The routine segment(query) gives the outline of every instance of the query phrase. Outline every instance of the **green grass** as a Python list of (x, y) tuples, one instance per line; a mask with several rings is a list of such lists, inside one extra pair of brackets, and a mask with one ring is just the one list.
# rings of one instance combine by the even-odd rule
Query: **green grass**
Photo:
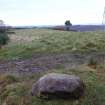
[[(0, 74), (0, 105), (105, 105), (105, 67), (102, 63), (102, 65), (97, 65), (96, 63), (96, 67), (95, 69), (85, 65), (81, 65), (78, 67), (74, 69), (66, 70), (61, 67), (55, 70), (39, 72), (29, 76), (17, 77), (14, 76), (16, 75), (4, 75)], [(32, 30), (34, 29), (29, 29), (27, 30), (14, 30), (16, 34), (12, 35), (11, 33), (10, 38), (11, 38), (10, 42), (6, 46), (1, 49), (0, 50), (0, 59), (14, 59), (30, 57), (34, 55), (34, 54), (51, 53), (65, 53), (77, 51), (79, 52), (98, 51), (105, 51), (105, 32), (100, 31), (98, 32), (68, 32), (60, 31), (48, 30), (38, 29)], [(80, 99), (78, 100), (73, 101), (69, 100), (46, 100), (40, 99), (34, 96), (31, 96), (30, 93), (33, 83), (39, 79), (39, 78), (45, 74), (50, 73), (50, 72), (61, 73), (70, 74), (74, 74), (78, 76), (83, 80), (86, 85), (85, 95)], [(94, 64), (96, 62), (92, 61), (91, 60), (90, 64)]]
[(24, 30), (15, 30), (14, 29), (15, 33), (14, 35), (10, 35), (11, 39), (8, 45), (7, 44), (4, 48), (0, 49), (0, 58), (3, 59), (9, 59), (24, 58), (29, 57), (35, 54), (40, 53), (55, 53), (72, 52), (77, 51), (81, 52), (94, 51), (105, 51), (105, 32), (100, 31), (98, 32), (74, 32), (56, 31), (52, 30), (36, 29), (26, 29)]

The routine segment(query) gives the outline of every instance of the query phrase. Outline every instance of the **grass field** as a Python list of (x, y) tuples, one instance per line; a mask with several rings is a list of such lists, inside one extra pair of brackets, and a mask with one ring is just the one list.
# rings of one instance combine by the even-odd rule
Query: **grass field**
[(105, 49), (105, 33), (101, 31), (99, 32), (74, 32), (56, 31), (52, 30), (36, 29), (26, 29), (24, 30), (15, 30), (15, 33), (17, 34), (11, 35), (10, 34), (11, 39), (8, 45), (6, 46), (1, 50), (0, 51), (0, 58), (5, 59), (20, 58), (29, 57), (36, 53), (56, 53), (69, 52), (73, 52), (80, 51), (78, 52), (95, 51), (104, 51)]
[[(0, 74), (0, 105), (105, 105), (105, 64), (95, 65), (96, 67), (94, 68), (90, 66), (83, 64), (85, 65), (80, 65), (77, 67), (73, 69), (66, 70), (62, 67), (53, 69), (47, 71), (37, 72), (29, 76), (19, 76), (8, 74)], [(103, 52), (105, 49), (105, 32), (99, 31), (101, 32), (72, 32), (56, 31), (52, 30), (36, 29), (26, 29), (24, 30), (15, 30), (15, 34), (10, 34), (10, 42), (0, 50), (0, 61), (9, 59), (10, 60), (14, 59), (25, 58), (29, 59), (36, 54), (44, 54), (42, 53), (49, 54), (54, 53), (56, 54), (74, 52), (84, 52), (82, 53), (93, 51)], [(30, 91), (33, 83), (38, 80), (41, 76), (50, 72), (61, 73), (70, 74), (74, 74), (78, 76), (83, 80), (86, 85), (86, 89), (85, 94), (81, 99), (77, 100), (56, 100), (44, 100), (30, 95)]]

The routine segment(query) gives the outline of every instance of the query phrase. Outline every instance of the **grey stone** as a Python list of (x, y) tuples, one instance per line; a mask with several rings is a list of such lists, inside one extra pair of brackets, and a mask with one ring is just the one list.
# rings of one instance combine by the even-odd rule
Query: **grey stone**
[(43, 98), (62, 98), (69, 99), (67, 98), (72, 99), (77, 99), (81, 97), (82, 96), (83, 96), (85, 88), (85, 86), (83, 82), (78, 76), (73, 75), (61, 74), (55, 73), (52, 73), (48, 74), (42, 77), (33, 85), (31, 93), (32, 95)]

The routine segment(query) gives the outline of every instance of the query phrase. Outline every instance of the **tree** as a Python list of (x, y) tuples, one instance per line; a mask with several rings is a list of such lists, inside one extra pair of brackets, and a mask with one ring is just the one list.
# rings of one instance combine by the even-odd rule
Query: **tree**
[(65, 21), (66, 30), (69, 31), (71, 26), (72, 26), (72, 23), (68, 20)]

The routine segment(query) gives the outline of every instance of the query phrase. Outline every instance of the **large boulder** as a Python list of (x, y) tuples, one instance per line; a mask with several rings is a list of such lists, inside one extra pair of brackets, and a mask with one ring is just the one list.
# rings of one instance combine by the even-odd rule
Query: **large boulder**
[(61, 74), (55, 73), (51, 73), (49, 74), (48, 74), (42, 77), (33, 85), (31, 93), (34, 97), (35, 96), (42, 98), (62, 98), (69, 99), (67, 98), (72, 99), (77, 99), (81, 97), (84, 93), (85, 86), (82, 80), (78, 77), (74, 75)]

